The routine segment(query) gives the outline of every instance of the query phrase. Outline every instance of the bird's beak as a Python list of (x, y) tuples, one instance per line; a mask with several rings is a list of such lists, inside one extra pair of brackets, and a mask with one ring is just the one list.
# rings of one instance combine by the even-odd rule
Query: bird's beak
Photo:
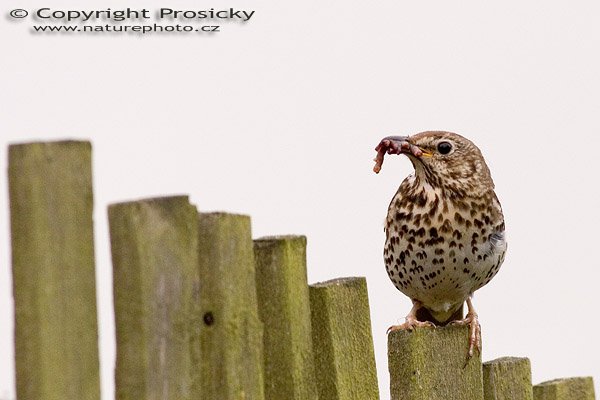
[(375, 149), (377, 151), (377, 155), (374, 160), (376, 164), (373, 169), (377, 174), (380, 170), (385, 154), (404, 154), (418, 158), (425, 157), (432, 157), (431, 153), (424, 150), (415, 145), (410, 143), (408, 136), (388, 136), (383, 138)]
[[(412, 155), (418, 158), (423, 157), (431, 157), (432, 154), (413, 144), (409, 140), (409, 136), (389, 136), (384, 138), (383, 138), (378, 147), (387, 147), (386, 151), (388, 155), (389, 154), (403, 154)], [(380, 149), (375, 149), (378, 151)]]

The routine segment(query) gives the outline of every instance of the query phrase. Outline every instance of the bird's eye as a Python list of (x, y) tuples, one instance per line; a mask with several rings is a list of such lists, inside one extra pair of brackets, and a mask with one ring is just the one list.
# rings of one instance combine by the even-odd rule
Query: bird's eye
[(437, 146), (437, 150), (438, 150), (440, 154), (444, 155), (449, 154), (452, 149), (452, 144), (448, 142), (444, 141), (442, 142), (440, 142)]

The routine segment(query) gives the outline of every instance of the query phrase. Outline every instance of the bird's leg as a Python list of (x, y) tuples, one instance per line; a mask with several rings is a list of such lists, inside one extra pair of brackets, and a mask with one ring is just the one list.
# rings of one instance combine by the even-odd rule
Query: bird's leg
[(416, 327), (435, 327), (435, 324), (429, 321), (418, 321), (416, 315), (418, 310), (422, 307), (422, 303), (416, 300), (412, 300), (413, 305), (410, 311), (406, 317), (404, 323), (399, 325), (394, 325), (388, 328), (387, 333), (398, 330), (412, 330)]
[(481, 352), (481, 327), (478, 318), (477, 314), (472, 303), (471, 296), (466, 299), (468, 310), (467, 314), (465, 318), (461, 320), (454, 321), (450, 324), (463, 326), (465, 325), (469, 325), (469, 343), (468, 358), (473, 357), (475, 347), (480, 354)]

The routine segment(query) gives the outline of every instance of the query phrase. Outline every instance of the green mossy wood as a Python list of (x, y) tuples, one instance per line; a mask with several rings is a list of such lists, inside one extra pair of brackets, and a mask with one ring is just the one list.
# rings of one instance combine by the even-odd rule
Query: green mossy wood
[(367, 289), (366, 278), (343, 278), (315, 284), (309, 286), (312, 321), (312, 332), (317, 383), (320, 399), (337, 400), (375, 400), (379, 399)]
[(15, 351), (17, 396), (21, 400), (35, 399), (54, 400), (74, 399), (89, 400), (100, 399), (97, 321), (93, 232), (93, 205), (91, 159), (91, 146), (89, 142), (64, 141), (60, 142), (21, 144), (9, 146), (9, 180), (13, 286), (15, 313)]
[(265, 372), (265, 399), (270, 400), (314, 400), (318, 398), (315, 377), (311, 330), (311, 319), (306, 270), (306, 238), (302, 236), (264, 237), (253, 242), (256, 259), (256, 277), (260, 320), (270, 328), (264, 330)]
[(570, 378), (558, 379), (538, 384), (533, 387), (534, 400), (595, 400), (594, 386), (592, 377), (576, 377), (574, 378)]
[(199, 218), (199, 252), (201, 307), (203, 319), (201, 326), (201, 341), (202, 399), (237, 400), (264, 400), (262, 324), (259, 320), (255, 278), (255, 268), (250, 218), (246, 216), (221, 213), (200, 213)]
[(198, 259), (198, 225), (196, 208), (189, 204), (187, 196), (176, 196), (116, 204), (109, 207), (109, 218), (113, 266), (114, 296), (117, 348), (115, 378), (117, 400), (140, 400), (147, 399), (176, 400), (199, 399), (200, 354), (199, 331), (202, 319), (200, 313)]
[(484, 400), (533, 400), (533, 392), (531, 380), (531, 365), (529, 359), (525, 358), (505, 357), (483, 363)]
[(400, 330), (391, 332), (388, 337), (388, 353), (391, 395), (391, 400), (483, 400), (482, 368), (480, 355), (476, 352), (472, 359), (466, 363), (466, 357), (468, 349), (468, 326), (447, 326), (434, 328), (417, 328), (412, 331)]

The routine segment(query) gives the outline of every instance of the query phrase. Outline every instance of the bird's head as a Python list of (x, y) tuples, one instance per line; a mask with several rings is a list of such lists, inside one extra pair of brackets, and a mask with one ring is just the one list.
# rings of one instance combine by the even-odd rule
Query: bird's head
[(469, 194), (479, 196), (493, 189), (494, 185), (488, 168), (478, 147), (469, 140), (455, 133), (440, 131), (429, 131), (410, 136), (392, 136), (384, 138), (376, 149), (378, 153), (375, 170), (377, 173), (381, 165), (384, 153), (393, 154), (405, 154), (411, 161), (415, 169), (416, 176), (420, 181), (425, 182), (433, 187), (439, 187), (453, 192), (459, 195)]

